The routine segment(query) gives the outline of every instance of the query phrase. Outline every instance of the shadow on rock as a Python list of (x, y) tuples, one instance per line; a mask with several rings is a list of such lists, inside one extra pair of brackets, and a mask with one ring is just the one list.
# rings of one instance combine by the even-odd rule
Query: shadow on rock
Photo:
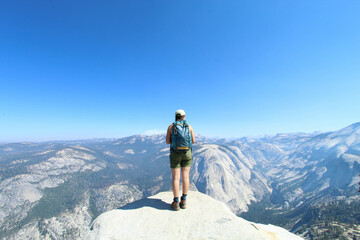
[(165, 202), (160, 199), (145, 198), (128, 204), (122, 207), (121, 207), (117, 209), (123, 210), (127, 210), (138, 209), (144, 207), (151, 207), (160, 210), (171, 210), (171, 205)]

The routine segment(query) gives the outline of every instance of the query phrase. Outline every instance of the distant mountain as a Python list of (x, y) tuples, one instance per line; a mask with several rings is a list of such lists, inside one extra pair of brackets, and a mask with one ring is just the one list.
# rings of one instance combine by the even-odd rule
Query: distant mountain
[[(228, 204), (233, 211), (239, 213), (248, 209), (247, 206), (253, 201), (261, 200), (265, 194), (269, 194), (271, 190), (268, 186), (267, 180), (263, 174), (255, 158), (256, 156), (260, 159), (265, 157), (256, 152), (249, 152), (241, 151), (239, 141), (232, 144), (221, 145), (213, 144), (199, 144), (193, 155), (195, 160), (191, 170), (191, 180), (199, 191), (207, 194), (219, 200)], [(244, 152), (248, 154), (245, 157)]]
[(276, 163), (276, 167), (267, 173), (276, 183), (276, 195), (273, 197), (281, 200), (285, 207), (294, 207), (305, 201), (313, 200), (318, 201), (320, 196), (351, 196), (356, 190), (359, 181), (360, 165), (360, 124), (358, 123), (349, 126), (338, 131), (320, 134), (313, 137), (302, 143), (284, 158)]
[[(336, 239), (341, 235), (347, 238), (360, 237), (357, 232), (348, 230), (358, 228), (360, 219), (352, 210), (360, 201), (358, 189), (360, 166), (360, 122), (337, 131), (325, 133), (303, 133), (281, 134), (256, 138), (223, 139), (198, 136), (193, 149), (193, 163), (190, 174), (192, 189), (205, 193), (227, 204), (233, 212), (255, 222), (270, 223), (282, 226), (307, 238), (324, 236), (329, 232), (335, 233), (326, 239)], [(165, 144), (165, 134), (148, 136), (139, 135), (118, 139), (100, 139), (35, 143), (16, 143), (0, 144), (0, 239), (27, 239), (32, 235), (33, 239), (54, 238), (82, 238), (87, 231), (92, 220), (103, 212), (120, 207), (133, 201), (171, 189), (171, 173), (169, 167), (169, 146)], [(327, 208), (332, 208), (334, 212), (346, 211), (346, 217), (338, 212), (332, 219)]]
[[(252, 220), (268, 218), (265, 222), (270, 222), (284, 226), (309, 238), (316, 237), (320, 239), (337, 239), (341, 237), (345, 239), (352, 239), (360, 236), (357, 232), (352, 231), (358, 228), (360, 221), (359, 213), (353, 212), (354, 206), (360, 206), (360, 198), (358, 192), (358, 188), (360, 168), (360, 122), (337, 131), (312, 135), (295, 136), (283, 135), (280, 143), (276, 135), (272, 143), (287, 151), (286, 154), (270, 162), (266, 175), (272, 189), (272, 194), (261, 202), (250, 207), (250, 211), (241, 215)], [(297, 140), (292, 143), (288, 144), (287, 137)], [(343, 212), (338, 212), (339, 206), (342, 206)], [(337, 218), (345, 214), (347, 218)], [(329, 212), (333, 212), (334, 216), (329, 216)], [(335, 234), (326, 234), (330, 232)]]

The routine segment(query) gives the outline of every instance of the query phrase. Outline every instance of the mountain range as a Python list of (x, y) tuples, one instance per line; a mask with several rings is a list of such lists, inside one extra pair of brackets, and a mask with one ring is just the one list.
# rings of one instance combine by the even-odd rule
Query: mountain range
[[(352, 239), (360, 238), (360, 215), (357, 210), (360, 205), (358, 189), (360, 166), (360, 123), (356, 123), (337, 131), (322, 133), (302, 133), (280, 134), (258, 138), (219, 139), (197, 136), (197, 142), (193, 147), (193, 163), (190, 174), (192, 190), (204, 193), (224, 203), (237, 215), (254, 222), (279, 225), (307, 239)], [(9, 143), (0, 145), (0, 237), (4, 239), (83, 239), (94, 219), (102, 213), (163, 191), (171, 190), (171, 173), (169, 167), (169, 146), (165, 144), (165, 136), (161, 134), (152, 136), (138, 135), (123, 138), (82, 140), (76, 141), (58, 141), (38, 143)]]

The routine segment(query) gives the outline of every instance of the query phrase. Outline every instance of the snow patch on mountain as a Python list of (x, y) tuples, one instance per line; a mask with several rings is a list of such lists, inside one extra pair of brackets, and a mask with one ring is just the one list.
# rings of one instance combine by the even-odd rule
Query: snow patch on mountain
[(46, 154), (54, 152), (54, 150), (50, 150), (46, 151), (34, 154), (37, 156), (46, 155)]
[(118, 155), (110, 151), (104, 151), (104, 154), (111, 157), (119, 158), (123, 158), (123, 156)]
[(19, 160), (15, 160), (10, 163), (12, 165), (23, 163), (25, 163), (29, 161), (28, 159), (21, 159)]
[(72, 148), (77, 148), (75, 149), (83, 150), (93, 153), (95, 153), (95, 151), (89, 149), (79, 145), (75, 145), (77, 146), (72, 146)]
[(133, 168), (135, 167), (131, 164), (122, 163), (118, 163), (117, 165), (119, 169), (126, 169)]
[(124, 153), (134, 155), (135, 153), (133, 149), (126, 149), (124, 152)]
[(354, 162), (355, 162), (359, 164), (360, 164), (360, 156), (358, 155), (356, 155), (348, 153), (344, 153), (343, 155), (342, 153), (342, 158), (344, 161), (349, 163), (351, 168), (352, 166), (353, 168)]
[(169, 152), (171, 150), (168, 148), (164, 148), (159, 151), (161, 152)]

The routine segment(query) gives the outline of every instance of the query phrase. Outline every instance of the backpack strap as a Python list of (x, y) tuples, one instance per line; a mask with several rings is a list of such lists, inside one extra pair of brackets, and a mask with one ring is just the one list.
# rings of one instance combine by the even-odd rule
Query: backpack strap
[(187, 130), (189, 130), (189, 134), (190, 142), (189, 141), (191, 152), (192, 150), (192, 133), (191, 133), (189, 125), (187, 124), (189, 129)]
[(174, 122), (172, 128), (172, 134), (177, 134), (177, 129), (176, 128), (177, 122)]
[(174, 149), (175, 137), (174, 135), (178, 134), (177, 133), (176, 125), (178, 124), (176, 120), (173, 124), (171, 134), (171, 140), (170, 149)]

